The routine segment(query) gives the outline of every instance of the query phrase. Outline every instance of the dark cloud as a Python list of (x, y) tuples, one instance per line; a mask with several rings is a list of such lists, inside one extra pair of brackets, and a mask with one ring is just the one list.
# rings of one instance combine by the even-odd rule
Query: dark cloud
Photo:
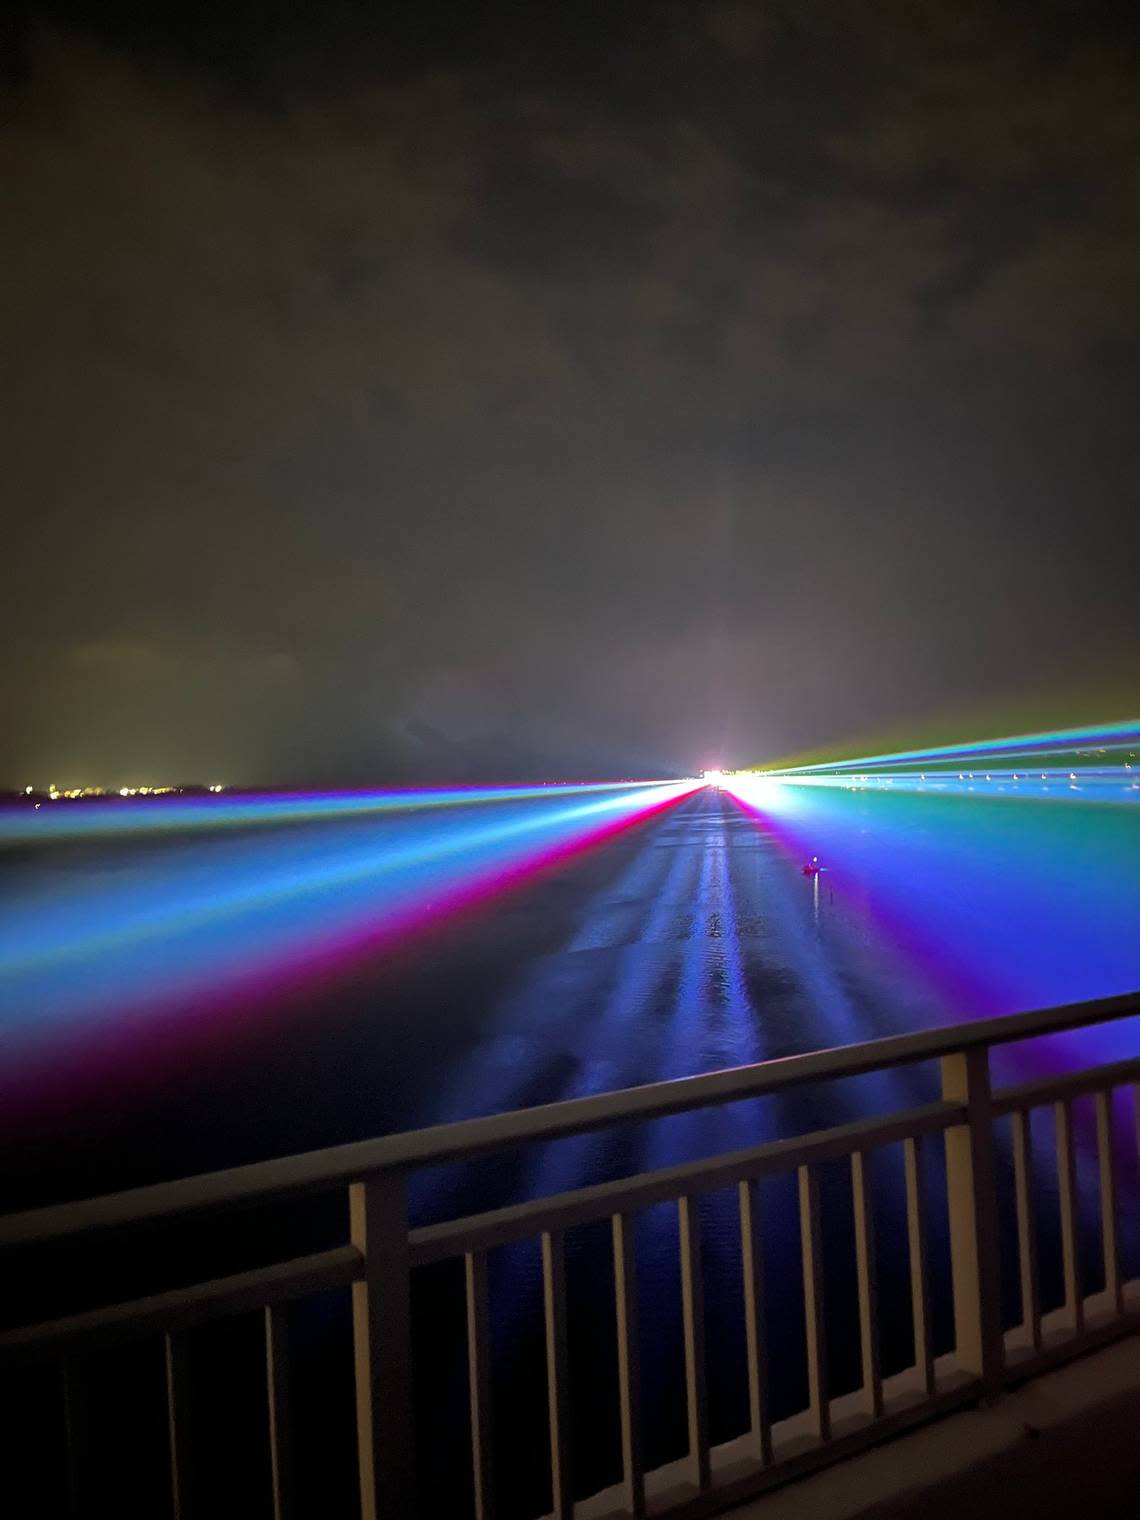
[(245, 781), (493, 771), (685, 770), (719, 747), (745, 761), (942, 708), (1138, 670), (1133, 619), (1140, 545), (1134, 417), (1140, 368), (1140, 101), (1137, 21), (1107, 5), (808, 4), (325, 7), (52, 7), (14, 30), (0, 143), (6, 465), (2, 779), (111, 779), (143, 768)]

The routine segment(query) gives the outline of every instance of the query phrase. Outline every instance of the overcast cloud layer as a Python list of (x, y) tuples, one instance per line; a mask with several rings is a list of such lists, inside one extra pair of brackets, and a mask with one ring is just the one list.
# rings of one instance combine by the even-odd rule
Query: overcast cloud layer
[(1140, 70), (1135, 19), (1094, 4), (683, 4), (300, 8), (287, 28), (262, 7), (165, 7), (139, 31), (150, 6), (34, 7), (15, 28), (0, 132), (3, 530), (0, 570), (0, 784), (196, 778), (238, 782), (680, 772), (719, 758), (744, 763), (941, 709), (998, 703), (1032, 689), (1140, 676), (1135, 619), (1140, 566)]

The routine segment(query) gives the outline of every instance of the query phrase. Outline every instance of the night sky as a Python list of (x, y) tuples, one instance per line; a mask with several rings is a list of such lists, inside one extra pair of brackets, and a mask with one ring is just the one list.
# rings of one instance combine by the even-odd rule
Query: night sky
[(1001, 711), (1031, 693), (1140, 689), (1140, 6), (950, 1), (539, 4), (106, 4), (27, 7), (7, 22), (0, 146), (0, 476), (8, 509), (0, 536), (0, 786), (220, 779), (231, 784), (676, 774), (716, 762), (747, 764), (944, 712)]

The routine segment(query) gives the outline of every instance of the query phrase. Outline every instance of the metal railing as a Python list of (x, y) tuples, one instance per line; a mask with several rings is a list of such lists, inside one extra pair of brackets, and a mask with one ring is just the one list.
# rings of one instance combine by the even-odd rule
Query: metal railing
[[(80, 1241), (94, 1234), (205, 1216), (220, 1209), (348, 1188), (349, 1239), (333, 1249), (58, 1319), (20, 1326), (0, 1336), (0, 1357), (56, 1357), (63, 1371), (64, 1414), (76, 1356), (129, 1337), (163, 1336), (172, 1512), (184, 1516), (187, 1487), (184, 1334), (192, 1324), (249, 1311), (263, 1311), (273, 1514), (281, 1520), (291, 1509), (290, 1377), (285, 1312), (290, 1300), (351, 1284), (360, 1503), (363, 1518), (414, 1516), (411, 1275), (432, 1262), (458, 1258), (464, 1266), (474, 1512), (489, 1520), (497, 1502), (492, 1467), (488, 1254), (512, 1242), (537, 1239), (541, 1248), (552, 1514), (562, 1520), (588, 1516), (707, 1515), (951, 1408), (999, 1395), (1003, 1387), (1140, 1326), (1140, 1280), (1124, 1281), (1120, 1264), (1113, 1092), (1131, 1086), (1140, 1143), (1140, 1056), (994, 1091), (989, 1052), (998, 1046), (1140, 1014), (1140, 995), (1133, 995), (928, 1031), (377, 1139), (0, 1219), (0, 1250)], [(408, 1227), (408, 1177), (420, 1169), (514, 1147), (936, 1059), (941, 1067), (940, 1101), (420, 1228)], [(564, 1242), (567, 1230), (605, 1220), (612, 1232), (621, 1482), (585, 1501), (573, 1493)], [(688, 1450), (683, 1458), (647, 1472), (642, 1455), (642, 1407), (633, 1222), (639, 1213), (664, 1202), (677, 1206)], [(698, 1198), (729, 1187), (737, 1190), (748, 1384), (749, 1429), (735, 1440), (711, 1443), (707, 1388), (719, 1371), (706, 1354)], [(790, 1418), (772, 1420), (757, 1182), (790, 1172), (797, 1180), (808, 1387), (807, 1408)], [(832, 1395), (825, 1332), (820, 1166), (841, 1159), (849, 1164), (862, 1378), (856, 1392)], [(899, 1374), (882, 1375), (870, 1157), (894, 1144), (902, 1147), (914, 1365)], [(1043, 1315), (1039, 1297), (1030, 1113), (1053, 1109), (1064, 1304)], [(952, 1352), (934, 1356), (922, 1150), (943, 1136), (954, 1337)], [(1073, 1102), (1087, 1096), (1094, 1103), (1103, 1290), (1087, 1297), (1082, 1290)], [(1017, 1275), (1022, 1323), (1003, 1333), (995, 1120), (1011, 1120)], [(83, 1514), (81, 1475), (72, 1471), (72, 1507)]]

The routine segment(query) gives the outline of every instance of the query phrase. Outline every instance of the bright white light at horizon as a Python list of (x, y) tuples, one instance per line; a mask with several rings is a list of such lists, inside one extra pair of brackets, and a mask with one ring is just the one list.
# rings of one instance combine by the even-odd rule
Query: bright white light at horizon
[(723, 783), (725, 788), (742, 801), (753, 806), (770, 806), (778, 797), (785, 807), (789, 805), (793, 789), (782, 785), (778, 779), (763, 773), (749, 772), (733, 772)]
[(720, 769), (711, 769), (701, 772), (701, 779), (705, 784), (719, 789), (722, 785), (724, 780), (724, 772)]

